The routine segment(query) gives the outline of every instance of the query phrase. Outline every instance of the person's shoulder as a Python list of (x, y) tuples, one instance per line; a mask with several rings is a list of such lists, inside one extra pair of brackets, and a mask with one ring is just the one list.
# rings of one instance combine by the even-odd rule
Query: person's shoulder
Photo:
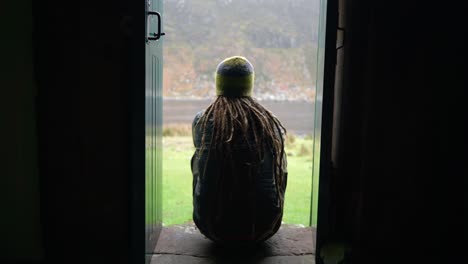
[(203, 116), (204, 112), (204, 110), (199, 111), (196, 115), (195, 114), (194, 120), (198, 120)]
[(198, 112), (195, 116), (195, 118), (199, 118), (203, 115), (204, 111), (205, 110), (202, 110)]
[(204, 112), (204, 110), (199, 111), (197, 114), (196, 114), (192, 123), (193, 126), (196, 125), (199, 120), (202, 116)]

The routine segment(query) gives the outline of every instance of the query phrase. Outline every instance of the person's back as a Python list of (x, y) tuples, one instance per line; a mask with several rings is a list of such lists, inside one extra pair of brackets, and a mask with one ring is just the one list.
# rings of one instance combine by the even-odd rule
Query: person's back
[(276, 233), (280, 226), (283, 214), (284, 196), (287, 182), (286, 157), (284, 150), (284, 138), (285, 130), (278, 119), (251, 97), (254, 75), (252, 66), (244, 57), (231, 57), (218, 64), (216, 76), (217, 99), (203, 112), (197, 113), (192, 126), (193, 139), (196, 150), (191, 162), (193, 177), (193, 216), (195, 224), (204, 235), (216, 242), (227, 243), (264, 241)]

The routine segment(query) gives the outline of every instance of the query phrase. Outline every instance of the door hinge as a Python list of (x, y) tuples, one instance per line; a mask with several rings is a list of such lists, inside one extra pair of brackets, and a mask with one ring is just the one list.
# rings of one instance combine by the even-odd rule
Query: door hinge
[(337, 43), (336, 50), (338, 50), (344, 47), (345, 43), (345, 28), (341, 27), (337, 27)]

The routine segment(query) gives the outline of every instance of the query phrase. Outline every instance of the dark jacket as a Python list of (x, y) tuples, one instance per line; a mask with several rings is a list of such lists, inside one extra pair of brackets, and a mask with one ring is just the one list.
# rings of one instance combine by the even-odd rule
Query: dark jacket
[[(232, 146), (232, 158), (226, 166), (221, 166), (225, 160), (214, 155), (208, 155), (211, 149), (210, 142), (206, 140), (204, 151), (200, 151), (202, 136), (201, 126), (195, 126), (203, 113), (199, 111), (194, 120), (192, 126), (193, 143), (196, 149), (191, 161), (191, 166), (193, 177), (193, 219), (200, 231), (207, 237), (216, 242), (237, 242), (242, 241), (255, 242), (264, 241), (276, 233), (280, 226), (283, 214), (282, 205), (276, 188), (273, 170), (274, 164), (274, 155), (272, 149), (265, 149), (263, 160), (257, 165), (252, 165), (252, 153), (249, 149), (247, 142), (239, 143)], [(286, 155), (284, 155), (282, 170), (284, 180), (280, 190), (284, 196), (287, 183), (287, 166)], [(206, 139), (210, 139), (212, 134), (212, 123), (208, 122), (206, 130)], [(278, 128), (277, 135), (283, 140), (282, 135)]]

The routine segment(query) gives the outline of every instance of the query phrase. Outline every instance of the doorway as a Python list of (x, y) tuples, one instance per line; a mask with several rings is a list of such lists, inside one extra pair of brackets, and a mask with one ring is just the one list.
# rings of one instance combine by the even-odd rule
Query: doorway
[[(317, 225), (320, 153), (323, 87), (326, 7), (327, 1), (236, 1), (221, 1), (147, 0), (146, 87), (146, 207), (146, 254), (152, 256), (163, 227), (175, 224), (189, 224), (191, 220), (191, 178), (189, 160), (193, 152), (191, 145), (191, 119), (211, 101), (214, 91), (212, 79), (215, 63), (230, 55), (243, 55), (250, 59), (256, 68), (255, 96), (283, 121), (290, 134), (287, 144), (289, 167), (298, 171), (290, 174), (286, 198), (284, 222), (313, 228)], [(243, 21), (239, 25), (234, 23), (215, 23), (221, 21), (227, 22), (232, 21)], [(262, 10), (266, 15), (263, 22), (259, 22)], [(215, 14), (214, 9), (222, 13), (221, 19)], [(315, 229), (311, 229), (310, 236), (315, 236)], [(231, 39), (241, 40), (232, 45)], [(232, 37), (218, 38), (224, 34)], [(293, 31), (297, 27), (304, 31)], [(261, 9), (252, 8), (248, 3)]]

